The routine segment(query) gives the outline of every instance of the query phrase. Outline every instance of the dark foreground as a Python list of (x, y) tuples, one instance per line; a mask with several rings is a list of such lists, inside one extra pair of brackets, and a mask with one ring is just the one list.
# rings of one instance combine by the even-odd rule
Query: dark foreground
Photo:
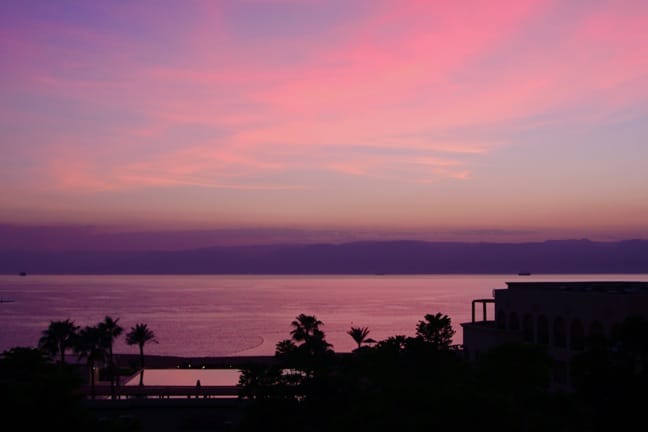
[[(20, 347), (4, 352), (0, 358), (0, 404), (5, 424), (18, 426), (20, 430), (111, 431), (270, 431), (354, 432), (458, 430), (548, 432), (606, 432), (612, 430), (635, 430), (638, 425), (645, 425), (646, 389), (648, 385), (648, 317), (631, 317), (612, 331), (610, 337), (594, 337), (574, 358), (571, 365), (569, 387), (557, 388), (551, 374), (552, 362), (544, 346), (529, 344), (509, 344), (496, 347), (469, 362), (451, 343), (453, 332), (449, 318), (441, 314), (427, 315), (417, 325), (415, 338), (399, 335), (368, 345), (361, 345), (351, 354), (335, 354), (319, 328), (321, 323), (314, 317), (301, 314), (292, 324), (291, 338), (278, 342), (274, 357), (203, 358), (147, 357), (150, 367), (183, 367), (184, 362), (201, 367), (234, 367), (242, 370), (236, 397), (225, 398), (185, 396), (177, 398), (154, 398), (138, 397), (90, 399), (79, 368), (63, 362), (56, 362), (37, 349)], [(120, 369), (133, 358), (119, 357)]]
[[(118, 398), (114, 400), (110, 399), (110, 387), (103, 382), (95, 387), (97, 399), (91, 400), (88, 395), (90, 391), (87, 385), (82, 386), (82, 391), (85, 395), (84, 406), (97, 417), (99, 430), (124, 430), (148, 432), (175, 431), (231, 431), (238, 430), (248, 401), (238, 398), (238, 388), (216, 388), (212, 386), (203, 386), (198, 390), (192, 386), (166, 386), (122, 387), (117, 390)], [(252, 367), (268, 367), (276, 362), (274, 356), (187, 357), (186, 357), (146, 355), (145, 360), (146, 367), (153, 369), (193, 368), (241, 369)], [(120, 365), (135, 365), (139, 363), (139, 355), (119, 354), (115, 357)], [(137, 397), (137, 392), (145, 397)]]
[(85, 405), (97, 417), (99, 430), (111, 430), (152, 432), (171, 431), (231, 431), (238, 430), (244, 411), (246, 402), (237, 398), (231, 398), (221, 399), (212, 398), (208, 399), (130, 399), (85, 401)]

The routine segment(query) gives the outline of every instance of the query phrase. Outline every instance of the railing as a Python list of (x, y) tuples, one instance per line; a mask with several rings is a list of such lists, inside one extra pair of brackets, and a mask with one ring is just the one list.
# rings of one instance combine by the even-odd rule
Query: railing
[(487, 321), (487, 304), (494, 304), (495, 300), (491, 298), (492, 299), (478, 299), (472, 300), (472, 323), (476, 322), (476, 317), (475, 306), (478, 302), (482, 304), (483, 313), (481, 322), (482, 321)]
[[(238, 386), (203, 386), (199, 387), (193, 386), (121, 386), (115, 389), (116, 398), (144, 397), (153, 398), (167, 398), (174, 397), (199, 398), (228, 397), (236, 397), (238, 394)], [(94, 395), (98, 398), (111, 397), (111, 390), (110, 386), (103, 385), (95, 386)], [(92, 390), (90, 386), (82, 386), (81, 393), (89, 398), (92, 394)]]

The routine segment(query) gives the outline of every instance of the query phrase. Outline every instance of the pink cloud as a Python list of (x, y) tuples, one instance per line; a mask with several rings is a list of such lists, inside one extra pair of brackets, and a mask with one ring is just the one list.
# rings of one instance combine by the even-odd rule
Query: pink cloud
[(51, 160), (48, 174), (50, 178), (49, 188), (51, 188), (68, 191), (72, 190), (80, 193), (95, 192), (100, 192), (117, 189), (117, 187), (111, 179), (103, 179), (97, 172), (98, 168), (93, 162), (76, 159), (65, 158)]
[[(0, 59), (8, 77), (2, 88), (17, 98), (0, 102), (3, 124), (24, 130), (20, 147), (4, 136), (0, 145), (14, 157), (29, 161), (43, 189), (53, 188), (70, 194), (193, 186), (200, 188), (298, 190), (316, 187), (320, 177), (337, 186), (368, 181), (397, 184), (404, 188), (441, 182), (475, 184), (503, 168), (497, 158), (506, 148), (524, 144), (510, 137), (538, 129), (576, 124), (584, 128), (609, 124), (625, 111), (635, 115), (648, 96), (648, 47), (642, 34), (648, 26), (648, 12), (643, 4), (571, 6), (558, 2), (375, 2), (365, 15), (298, 37), (239, 37), (245, 30), (230, 28), (218, 2), (192, 3), (188, 13), (176, 16), (163, 8), (126, 7), (125, 11), (105, 10), (106, 14), (142, 24), (143, 36), (136, 39), (107, 27), (100, 31), (82, 24), (33, 23), (0, 30), (0, 49), (14, 60)], [(12, 171), (13, 181), (26, 185), (34, 181)], [(158, 40), (164, 27), (172, 35)], [(483, 161), (493, 162), (490, 172), (484, 168)], [(505, 191), (492, 198), (503, 200)], [(468, 210), (456, 207), (455, 214)]]

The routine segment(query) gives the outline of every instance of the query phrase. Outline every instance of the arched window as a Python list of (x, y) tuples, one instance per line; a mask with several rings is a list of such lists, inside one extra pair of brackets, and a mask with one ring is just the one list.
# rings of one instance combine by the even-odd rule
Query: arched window
[(570, 330), (570, 348), (573, 350), (584, 350), (585, 341), (584, 330), (582, 322), (578, 319), (573, 319)]
[(547, 345), (549, 342), (549, 332), (548, 319), (543, 315), (539, 315), (537, 323), (537, 343), (540, 344)]
[(566, 347), (566, 334), (564, 321), (562, 317), (558, 317), (554, 320), (553, 331), (553, 341), (555, 346), (563, 348)]
[(531, 314), (525, 314), (523, 318), (523, 334), (525, 342), (534, 343), (534, 327), (533, 318)]
[(520, 326), (518, 317), (516, 313), (515, 312), (511, 312), (509, 319), (509, 329), (513, 331), (516, 331), (520, 329)]
[(498, 329), (505, 330), (506, 328), (506, 313), (504, 310), (498, 309), (496, 312), (496, 324)]

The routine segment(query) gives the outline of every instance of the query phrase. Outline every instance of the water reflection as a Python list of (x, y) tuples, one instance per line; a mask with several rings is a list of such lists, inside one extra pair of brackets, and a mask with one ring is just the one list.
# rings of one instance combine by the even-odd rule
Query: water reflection
[[(144, 386), (195, 386), (198, 381), (201, 386), (234, 386), (238, 384), (240, 374), (240, 370), (236, 369), (145, 369), (145, 375)], [(139, 372), (126, 381), (125, 385), (130, 386), (139, 386)]]

